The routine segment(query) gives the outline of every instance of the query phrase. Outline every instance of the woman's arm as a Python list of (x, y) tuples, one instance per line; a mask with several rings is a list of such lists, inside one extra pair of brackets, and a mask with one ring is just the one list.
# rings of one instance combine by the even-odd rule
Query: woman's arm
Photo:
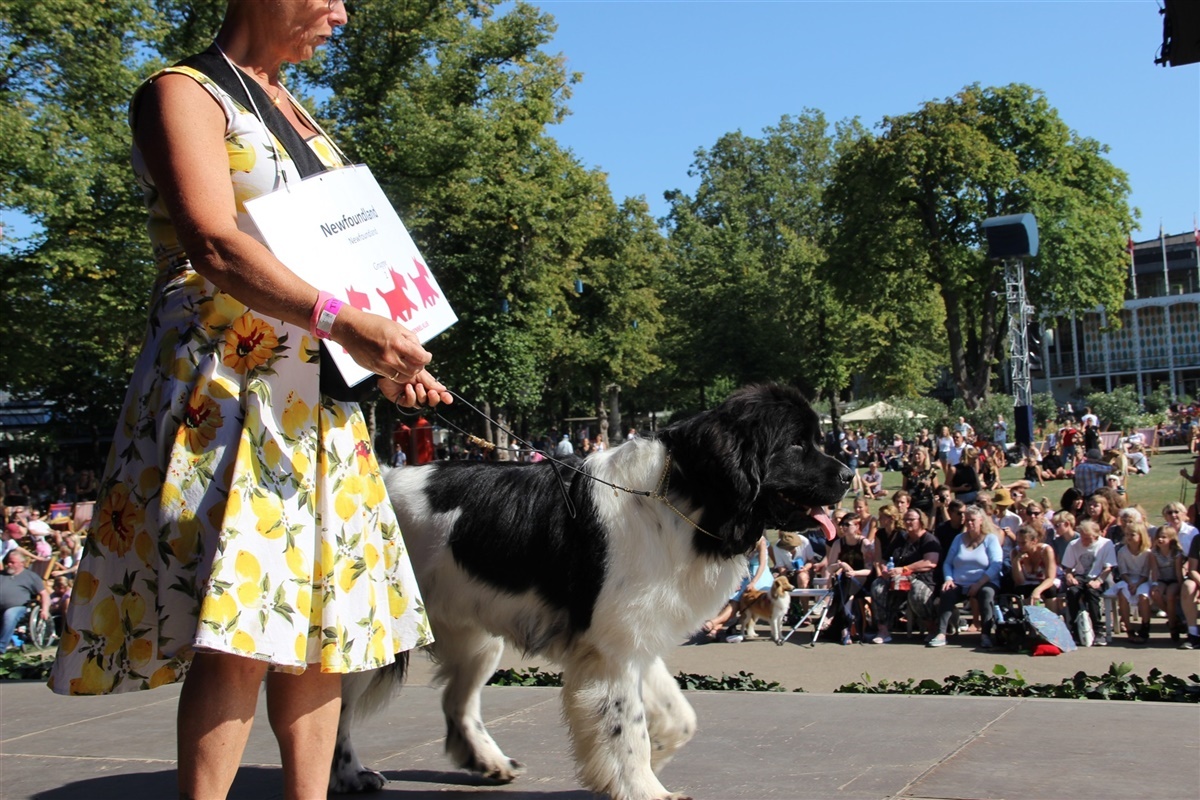
[[(206, 90), (188, 76), (168, 74), (144, 88), (133, 133), (156, 188), (164, 202), (176, 232), (196, 271), (222, 290), (264, 316), (277, 318), (307, 330), (319, 292), (282, 264), (266, 247), (237, 227), (237, 210), (224, 140), (226, 121), (223, 113)], [(424, 394), (431, 403), (440, 399), (444, 388), (422, 371), (432, 358), (407, 327), (380, 316), (343, 305), (332, 327), (332, 339), (347, 349), (358, 364), (382, 376), (397, 376), (393, 395), (407, 394), (403, 385), (418, 381), (422, 387), (411, 394)]]
[[(993, 534), (986, 534), (984, 540), (985, 551), (988, 557), (988, 565), (985, 571), (985, 575), (979, 584), (980, 588), (988, 583), (999, 584), (1000, 573), (1003, 565), (1003, 551), (999, 541)], [(1014, 570), (1016, 563), (1018, 559), (1014, 559)]]
[(755, 574), (752, 579), (750, 585), (755, 586), (765, 573), (769, 567), (769, 557), (766, 536), (761, 536), (757, 544), (758, 558), (758, 567)]

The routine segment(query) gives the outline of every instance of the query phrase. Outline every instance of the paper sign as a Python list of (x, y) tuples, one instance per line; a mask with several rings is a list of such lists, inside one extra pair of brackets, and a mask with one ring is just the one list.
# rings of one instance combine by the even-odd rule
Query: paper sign
[[(244, 206), (275, 256), (305, 281), (358, 309), (395, 320), (409, 328), (423, 344), (458, 320), (412, 239), (367, 166), (354, 166), (321, 172), (283, 189), (248, 200)], [(373, 374), (355, 362), (343, 348), (333, 344), (327, 348), (347, 384), (355, 385)]]

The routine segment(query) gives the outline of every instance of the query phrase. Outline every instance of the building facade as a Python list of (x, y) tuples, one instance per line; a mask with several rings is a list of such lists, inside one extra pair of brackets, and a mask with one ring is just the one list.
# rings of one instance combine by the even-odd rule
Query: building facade
[(1200, 241), (1194, 231), (1133, 244), (1126, 299), (1120, 309), (1097, 308), (1080, 316), (1041, 317), (1040, 369), (1033, 372), (1033, 390), (1038, 392), (1049, 391), (1061, 402), (1126, 385), (1136, 386), (1140, 399), (1165, 383), (1176, 397), (1195, 397), (1200, 391)]

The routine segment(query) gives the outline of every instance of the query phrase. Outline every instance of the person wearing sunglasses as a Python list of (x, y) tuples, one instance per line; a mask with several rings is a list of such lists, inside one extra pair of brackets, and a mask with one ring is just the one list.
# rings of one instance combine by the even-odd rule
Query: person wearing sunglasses
[(880, 576), (871, 585), (872, 606), (876, 614), (876, 633), (870, 642), (874, 644), (885, 644), (891, 641), (890, 628), (902, 609), (906, 611), (909, 621), (923, 628), (932, 624), (935, 607), (935, 571), (942, 555), (938, 540), (927, 530), (928, 519), (922, 511), (910, 507), (902, 517), (904, 536), (892, 551), (889, 561), (882, 566)]

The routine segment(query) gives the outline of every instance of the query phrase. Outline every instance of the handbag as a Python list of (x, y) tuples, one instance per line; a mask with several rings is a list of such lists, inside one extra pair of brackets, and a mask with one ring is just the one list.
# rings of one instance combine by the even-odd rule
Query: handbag
[[(288, 153), (301, 177), (305, 178), (328, 169), (320, 160), (257, 82), (239, 80), (232, 65), (211, 48), (180, 62), (179, 66), (187, 66), (203, 73), (246, 109), (262, 109), (260, 119)], [(347, 384), (328, 353), (328, 343), (320, 339), (319, 380), (319, 390), (322, 395), (338, 401), (362, 402), (374, 394), (375, 382), (368, 378), (353, 386)], [(247, 88), (254, 96), (253, 104), (247, 94)]]

